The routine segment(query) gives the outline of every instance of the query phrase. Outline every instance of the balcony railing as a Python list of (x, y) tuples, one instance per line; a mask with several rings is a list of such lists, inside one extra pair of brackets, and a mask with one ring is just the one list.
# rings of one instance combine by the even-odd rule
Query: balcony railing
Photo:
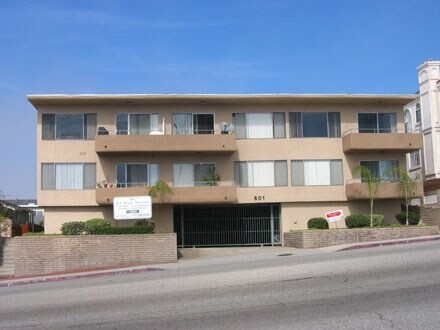
[(98, 154), (135, 153), (157, 152), (166, 153), (200, 152), (215, 153), (231, 153), (237, 151), (235, 134), (230, 132), (217, 130), (208, 130), (178, 131), (175, 130), (171, 131), (150, 131), (145, 133), (137, 131), (138, 134), (115, 134), (97, 134), (95, 141), (95, 150)]
[[(400, 188), (398, 179), (394, 179), (384, 180), (377, 179), (377, 190), (375, 198), (378, 199), (391, 199), (404, 198), (404, 195)], [(368, 183), (361, 179), (351, 179), (346, 182), (346, 196), (348, 200), (355, 200), (370, 199), (370, 193), (368, 187)], [(419, 197), (423, 196), (423, 183), (416, 179), (414, 188), (411, 193), (413, 197)]]
[[(191, 186), (175, 186), (169, 184), (172, 190), (171, 193), (166, 194), (163, 198), (157, 198), (153, 199), (153, 203), (166, 204), (226, 204), (237, 202), (237, 190), (234, 182), (230, 181), (204, 181), (202, 182), (196, 182)], [(113, 197), (136, 196), (143, 196), (148, 195), (150, 186), (144, 184), (128, 183), (106, 183), (108, 184), (98, 186), (96, 190), (96, 202), (101, 205), (108, 205), (113, 204)]]
[(351, 129), (344, 132), (342, 140), (344, 152), (378, 152), (382, 151), (403, 152), (409, 152), (418, 150), (422, 148), (422, 138), (421, 134), (415, 131), (410, 133), (403, 131), (405, 130), (389, 129), (383, 129), (379, 130), (371, 129), (359, 129)]

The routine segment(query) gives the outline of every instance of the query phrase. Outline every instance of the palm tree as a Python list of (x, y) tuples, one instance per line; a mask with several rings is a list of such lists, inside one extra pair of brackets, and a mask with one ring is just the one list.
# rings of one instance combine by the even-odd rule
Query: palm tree
[(355, 165), (352, 170), (354, 175), (360, 175), (362, 182), (366, 183), (368, 188), (369, 197), (370, 203), (370, 227), (373, 227), (373, 214), (374, 202), (377, 196), (378, 187), (380, 183), (380, 178), (376, 177), (373, 176), (369, 168), (366, 167), (361, 165)]

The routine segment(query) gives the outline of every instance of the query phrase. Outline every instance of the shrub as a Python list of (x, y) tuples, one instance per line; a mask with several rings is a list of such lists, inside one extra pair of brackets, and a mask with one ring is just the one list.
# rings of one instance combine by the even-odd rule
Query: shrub
[(144, 219), (141, 219), (134, 221), (133, 226), (147, 226), (152, 224), (148, 221)]
[(365, 215), (359, 214), (354, 214), (347, 216), (345, 219), (346, 227), (349, 228), (356, 228), (369, 227), (370, 225), (370, 217)]
[(99, 218), (92, 218), (94, 219), (87, 220), (85, 223), (85, 231), (89, 234), (95, 234), (97, 228), (106, 228), (111, 226), (110, 222), (107, 220)]
[(64, 235), (80, 235), (85, 233), (85, 223), (80, 221), (76, 221), (72, 222), (69, 222), (62, 224), (61, 229), (61, 233)]
[(317, 218), (313, 218), (309, 219), (307, 225), (309, 230), (310, 229), (329, 229), (329, 225), (326, 219), (325, 219), (321, 217), (315, 217)]
[(0, 214), (0, 221), (2, 221), (6, 218), (4, 216)]
[[(416, 225), (419, 223), (420, 219), (420, 215), (417, 213), (413, 212), (409, 212), (408, 215), (409, 226), (410, 225)], [(402, 225), (406, 225), (406, 212), (400, 212), (395, 215), (396, 220)]]
[[(378, 227), (382, 226), (383, 224), (384, 215), (378, 214), (373, 214), (373, 226)], [(366, 216), (370, 221), (370, 215), (365, 214), (364, 216)]]
[(95, 234), (102, 235), (107, 235), (128, 234), (147, 234), (154, 233), (154, 228), (155, 227), (146, 225), (144, 226), (122, 227), (103, 227), (97, 228)]

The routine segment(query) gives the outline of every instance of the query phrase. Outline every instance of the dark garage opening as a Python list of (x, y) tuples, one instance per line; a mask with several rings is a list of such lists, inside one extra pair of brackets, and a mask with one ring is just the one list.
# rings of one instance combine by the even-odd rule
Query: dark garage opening
[(280, 209), (279, 204), (253, 204), (251, 205), (233, 205), (211, 206), (175, 206), (173, 211), (174, 213), (174, 230), (177, 234), (178, 247), (235, 246), (280, 245)]

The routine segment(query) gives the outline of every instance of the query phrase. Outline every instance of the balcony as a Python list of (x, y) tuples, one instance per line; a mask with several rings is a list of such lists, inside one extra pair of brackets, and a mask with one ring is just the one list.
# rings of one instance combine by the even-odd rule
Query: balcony
[[(363, 183), (358, 179), (353, 179), (346, 182), (346, 196), (348, 200), (358, 200), (369, 199), (370, 197), (367, 183)], [(376, 199), (393, 199), (404, 198), (404, 194), (400, 191), (398, 182), (382, 182), (378, 184), (377, 191)], [(423, 182), (416, 182), (416, 185), (414, 189), (413, 197), (423, 197)]]
[(358, 129), (355, 129), (344, 132), (342, 140), (343, 146), (343, 150), (345, 153), (358, 152), (380, 152), (384, 151), (399, 152), (405, 152), (405, 153), (418, 150), (422, 148), (422, 136), (418, 133), (408, 133), (398, 131), (389, 133), (381, 132), (365, 132), (360, 133)]
[[(208, 185), (188, 187), (172, 187), (172, 193), (165, 196), (161, 199), (153, 199), (153, 203), (164, 204), (229, 204), (237, 202), (237, 190), (233, 182), (215, 182), (217, 184), (212, 186)], [(126, 188), (116, 188), (115, 185), (113, 187), (99, 188), (96, 189), (96, 202), (100, 205), (109, 205), (113, 204), (113, 197), (136, 196), (148, 195), (149, 187), (147, 186), (141, 186)]]
[(193, 134), (183, 135), (163, 134), (159, 132), (161, 134), (139, 135), (97, 135), (95, 141), (95, 149), (96, 153), (101, 155), (110, 154), (116, 154), (127, 153), (131, 154), (150, 153), (177, 153), (192, 152), (215, 153), (232, 153), (237, 150), (235, 133), (223, 134), (220, 131), (213, 134)]

